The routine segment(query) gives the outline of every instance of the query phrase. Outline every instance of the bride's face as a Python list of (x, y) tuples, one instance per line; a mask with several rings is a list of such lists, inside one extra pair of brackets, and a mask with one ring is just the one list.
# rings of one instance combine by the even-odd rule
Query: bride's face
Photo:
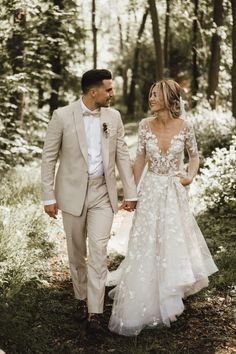
[(164, 98), (163, 94), (159, 86), (154, 86), (149, 97), (149, 101), (150, 109), (152, 113), (157, 112), (161, 110), (165, 109), (165, 105)]

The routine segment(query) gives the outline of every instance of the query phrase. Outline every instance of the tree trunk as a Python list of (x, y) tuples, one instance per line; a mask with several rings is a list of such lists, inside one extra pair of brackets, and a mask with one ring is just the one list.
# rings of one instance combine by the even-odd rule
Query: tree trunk
[(93, 42), (93, 68), (96, 69), (97, 67), (97, 36), (96, 19), (96, 1), (94, 0), (92, 0), (92, 24)]
[[(220, 49), (220, 40), (221, 40), (219, 36), (216, 31), (216, 33), (213, 33), (211, 41), (211, 55), (209, 69), (207, 97), (211, 105), (212, 109), (216, 108), (216, 100), (217, 102), (216, 92), (218, 85), (219, 78), (220, 56), (221, 56)], [(223, 0), (214, 0), (213, 3), (214, 8), (213, 9), (213, 20), (217, 27), (222, 26), (223, 24)]]
[[(15, 13), (13, 18), (14, 26), (12, 37), (8, 41), (7, 47), (11, 66), (13, 75), (21, 74), (24, 67), (24, 36), (23, 32), (26, 26), (26, 14), (23, 9), (19, 9)], [(12, 94), (10, 101), (16, 108), (14, 110), (13, 120), (17, 120), (23, 122), (24, 95), (23, 91), (15, 90)]]
[(42, 85), (38, 84), (38, 103), (37, 105), (39, 109), (43, 108), (44, 104), (44, 91)]
[[(194, 0), (194, 12), (193, 29), (193, 33), (192, 52), (192, 95), (195, 96), (197, 95), (198, 91), (198, 83), (199, 73), (197, 57), (197, 48), (198, 28), (198, 23), (197, 25), (198, 17), (198, 8), (199, 2), (198, 0)], [(196, 107), (197, 101), (194, 99), (192, 99), (192, 107)]]
[(131, 9), (129, 5), (128, 10), (128, 16), (127, 21), (126, 36), (126, 42), (129, 43), (130, 39), (130, 29), (131, 17), (130, 19)]
[[(51, 55), (50, 62), (54, 76), (51, 80), (50, 82), (51, 88), (51, 94), (49, 100), (50, 111), (50, 115), (52, 114), (54, 110), (58, 108), (59, 102), (59, 92), (61, 85), (62, 80), (61, 76), (62, 70), (62, 65), (60, 55), (60, 48), (58, 40), (58, 32), (60, 31), (61, 24), (60, 20), (60, 16), (59, 19), (55, 19), (54, 27), (56, 32), (51, 36), (57, 38), (52, 49)], [(64, 6), (63, 5), (63, 0), (54, 0), (54, 6), (56, 6), (61, 10), (63, 10)]]
[(156, 1), (154, 0), (148, 0), (152, 22), (153, 35), (155, 48), (156, 60), (156, 80), (159, 80), (163, 78), (163, 53), (162, 49), (160, 32), (158, 14), (156, 6)]
[(51, 61), (52, 71), (55, 75), (56, 76), (51, 79), (51, 93), (49, 101), (50, 111), (50, 115), (52, 114), (54, 110), (58, 108), (59, 102), (59, 92), (61, 85), (61, 75), (62, 67), (60, 57), (59, 47), (57, 53), (53, 58), (52, 56)]
[(127, 106), (127, 114), (129, 115), (133, 115), (135, 110), (135, 88), (137, 80), (138, 74), (139, 60), (140, 46), (140, 42), (145, 26), (147, 17), (148, 15), (149, 10), (148, 6), (145, 10), (142, 20), (141, 25), (138, 32), (137, 40), (135, 49), (134, 54), (132, 72), (132, 77), (131, 81), (130, 90), (128, 97)]
[[(127, 80), (128, 82), (127, 73), (127, 68), (125, 64), (122, 64), (121, 72), (122, 72), (123, 85), (122, 89), (123, 93), (122, 98), (124, 104), (126, 105), (127, 101), (127, 95), (128, 85)], [(122, 32), (122, 27), (121, 20), (119, 16), (117, 16), (118, 25), (119, 29), (120, 49), (120, 54), (123, 59), (124, 57), (124, 44)]]
[(232, 10), (233, 21), (232, 38), (232, 49), (233, 57), (232, 76), (232, 113), (234, 118), (236, 118), (236, 4), (235, 0), (231, 0)]
[(164, 65), (167, 72), (169, 71), (169, 36), (170, 28), (169, 24), (170, 20), (170, 0), (166, 0), (166, 11), (165, 26), (165, 30), (164, 47)]

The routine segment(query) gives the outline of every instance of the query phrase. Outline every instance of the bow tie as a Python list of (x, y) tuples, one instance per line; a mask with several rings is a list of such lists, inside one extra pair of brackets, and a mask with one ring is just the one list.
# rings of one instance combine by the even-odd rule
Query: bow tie
[(100, 111), (94, 111), (96, 112), (88, 111), (84, 111), (83, 114), (83, 116), (88, 117), (89, 116), (96, 117), (100, 117)]

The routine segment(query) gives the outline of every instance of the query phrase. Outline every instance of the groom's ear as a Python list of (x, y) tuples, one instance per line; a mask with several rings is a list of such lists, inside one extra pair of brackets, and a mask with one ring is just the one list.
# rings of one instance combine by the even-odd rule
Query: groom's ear
[(89, 93), (92, 98), (95, 98), (97, 93), (97, 88), (95, 87), (93, 87), (89, 89)]

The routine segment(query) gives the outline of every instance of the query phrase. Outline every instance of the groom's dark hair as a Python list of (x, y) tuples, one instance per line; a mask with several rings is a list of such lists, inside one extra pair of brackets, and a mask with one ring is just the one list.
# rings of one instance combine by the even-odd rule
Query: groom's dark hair
[(110, 71), (105, 69), (93, 69), (84, 73), (81, 80), (81, 87), (84, 94), (86, 94), (91, 87), (98, 86), (102, 85), (102, 81), (104, 80), (108, 80), (112, 79), (112, 75)]

